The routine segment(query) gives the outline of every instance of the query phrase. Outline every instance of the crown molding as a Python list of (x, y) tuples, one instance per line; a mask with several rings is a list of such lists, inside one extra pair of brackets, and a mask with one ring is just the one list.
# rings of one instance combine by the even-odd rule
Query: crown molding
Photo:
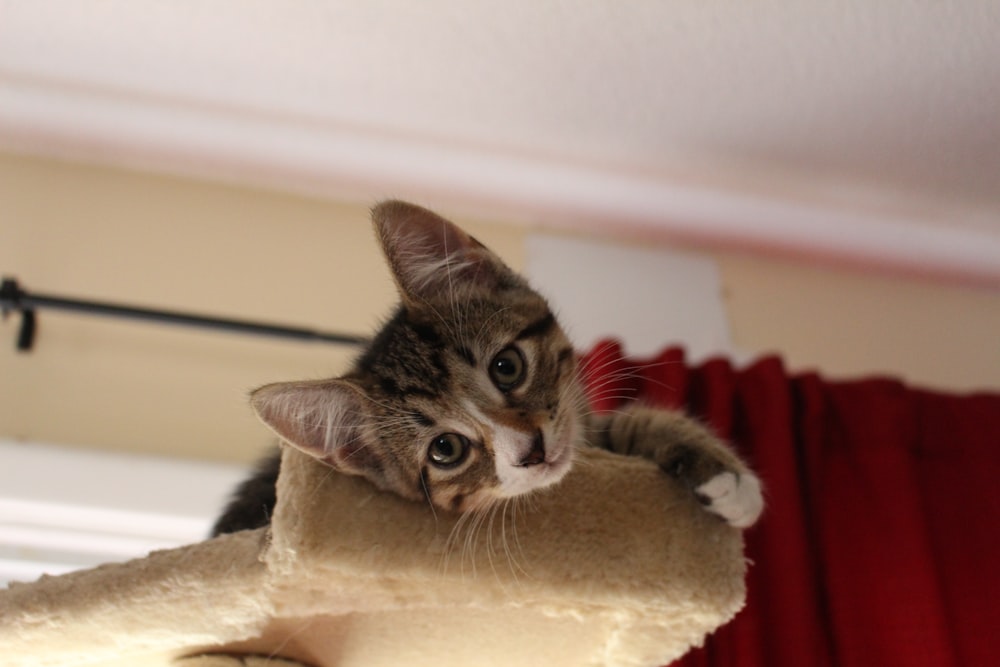
[(0, 73), (0, 150), (42, 155), (136, 168), (327, 197), (366, 201), (388, 196), (401, 196), (491, 219), (519, 220), (550, 228), (581, 229), (597, 233), (739, 251), (763, 252), (795, 258), (991, 287), (1000, 286), (1000, 236), (983, 225), (963, 224), (948, 211), (921, 220), (881, 213), (873, 214), (714, 187), (680, 184), (676, 180), (508, 152), (492, 147), (467, 145), (346, 124), (201, 103), (195, 100), (142, 95), (82, 84)]

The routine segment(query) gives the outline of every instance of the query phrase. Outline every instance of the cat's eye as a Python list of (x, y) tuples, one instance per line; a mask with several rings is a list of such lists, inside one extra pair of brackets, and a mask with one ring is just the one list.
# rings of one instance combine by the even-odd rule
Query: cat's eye
[(431, 441), (427, 456), (435, 466), (443, 468), (452, 467), (464, 461), (469, 449), (469, 442), (466, 437), (455, 433), (445, 433), (436, 437)]
[(489, 367), (489, 374), (492, 381), (501, 391), (506, 392), (516, 388), (524, 380), (526, 373), (526, 363), (519, 349), (512, 346), (504, 349), (491, 360)]

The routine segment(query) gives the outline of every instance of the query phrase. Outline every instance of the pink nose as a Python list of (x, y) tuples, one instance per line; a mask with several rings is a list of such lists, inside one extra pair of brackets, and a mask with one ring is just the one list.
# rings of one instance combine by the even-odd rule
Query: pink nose
[(519, 466), (526, 467), (537, 465), (545, 462), (544, 436), (540, 430), (535, 433), (532, 443), (532, 449), (520, 460)]

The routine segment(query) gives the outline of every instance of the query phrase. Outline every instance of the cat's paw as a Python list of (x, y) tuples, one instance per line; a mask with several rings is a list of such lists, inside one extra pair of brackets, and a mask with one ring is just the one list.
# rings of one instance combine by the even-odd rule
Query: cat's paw
[(740, 474), (730, 471), (726, 471), (715, 476), (695, 489), (695, 493), (702, 501), (708, 511), (717, 515), (733, 526), (739, 528), (749, 528), (759, 519), (764, 507), (764, 502), (760, 480), (751, 472), (747, 471)]

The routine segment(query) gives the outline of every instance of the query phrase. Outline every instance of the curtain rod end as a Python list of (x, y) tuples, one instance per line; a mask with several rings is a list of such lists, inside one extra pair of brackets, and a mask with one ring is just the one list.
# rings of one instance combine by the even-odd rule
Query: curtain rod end
[(18, 284), (15, 278), (4, 276), (0, 284), (0, 312), (5, 320), (12, 311), (19, 311), (22, 316), (16, 347), (19, 352), (28, 352), (32, 350), (34, 344), (36, 328), (36, 316), (34, 310), (23, 305), (22, 299), (25, 294)]

